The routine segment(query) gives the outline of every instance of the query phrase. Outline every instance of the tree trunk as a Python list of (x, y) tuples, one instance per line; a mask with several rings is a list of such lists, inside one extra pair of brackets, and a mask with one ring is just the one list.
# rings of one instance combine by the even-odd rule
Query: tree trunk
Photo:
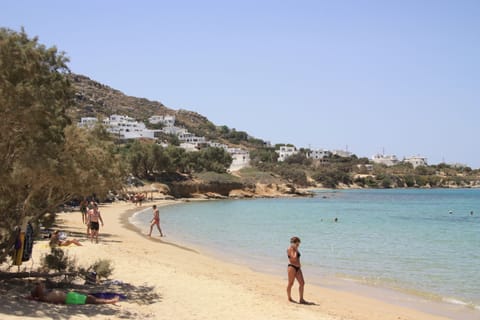
[(78, 272), (59, 272), (55, 273), (37, 272), (22, 272), (12, 273), (4, 272), (0, 272), (0, 280), (16, 279), (27, 278), (47, 278), (63, 276), (71, 276), (78, 275)]

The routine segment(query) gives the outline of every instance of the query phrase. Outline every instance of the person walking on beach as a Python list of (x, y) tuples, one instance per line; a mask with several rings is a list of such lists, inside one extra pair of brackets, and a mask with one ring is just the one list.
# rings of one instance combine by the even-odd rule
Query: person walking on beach
[(87, 224), (87, 216), (88, 208), (87, 210), (88, 202), (85, 197), (81, 202), (80, 205), (80, 209), (82, 216), (82, 222), (83, 224)]
[(160, 220), (159, 211), (156, 205), (153, 205), (153, 219), (151, 220), (150, 231), (148, 235), (150, 238), (153, 230), (153, 227), (156, 225), (160, 233), (160, 237), (163, 237), (163, 234), (160, 225)]
[(93, 209), (92, 209), (88, 212), (88, 216), (90, 228), (90, 237), (92, 244), (95, 236), (96, 243), (98, 244), (99, 224), (100, 221), (102, 225), (103, 228), (104, 224), (104, 223), (99, 210), (98, 211), (98, 206), (95, 202), (93, 205)]
[(85, 224), (87, 225), (87, 237), (90, 237), (90, 227), (89, 214), (90, 212), (94, 207), (95, 202), (93, 201), (88, 201), (87, 199), (87, 207), (86, 209), (87, 211)]
[(297, 279), (299, 286), (299, 304), (308, 304), (304, 299), (304, 286), (305, 284), (300, 261), (301, 254), (298, 250), (301, 242), (300, 238), (296, 237), (292, 237), (290, 241), (290, 246), (287, 250), (287, 255), (289, 260), (288, 269), (288, 277), (287, 294), (289, 302), (295, 302), (291, 296), (291, 290), (293, 286), (295, 279)]

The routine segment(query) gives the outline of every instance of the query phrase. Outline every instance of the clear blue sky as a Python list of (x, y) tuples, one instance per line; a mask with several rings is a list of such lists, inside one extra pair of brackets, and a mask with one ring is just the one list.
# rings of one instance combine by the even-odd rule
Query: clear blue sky
[(449, 1), (363, 1), (359, 0), (343, 1), (252, 1), (248, 0), (228, 1), (30, 1), (3, 1), (0, 12), (0, 25), (17, 30), (23, 25), (30, 35), (38, 35), (41, 42), (66, 51), (71, 60), (71, 70), (80, 73), (132, 95), (161, 101), (169, 107), (193, 110), (205, 115), (217, 124), (225, 124), (275, 143), (287, 142), (302, 146), (337, 149), (346, 147), (360, 156), (370, 156), (384, 149), (400, 157), (417, 154), (426, 155), (431, 163), (445, 162), (462, 162), (477, 168), (480, 162), (480, 1), (453, 0)]

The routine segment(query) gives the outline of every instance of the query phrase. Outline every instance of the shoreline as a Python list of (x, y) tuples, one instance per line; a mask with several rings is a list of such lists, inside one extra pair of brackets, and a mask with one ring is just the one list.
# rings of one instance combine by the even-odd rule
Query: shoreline
[[(464, 313), (468, 316), (469, 311), (476, 312), (478, 308), (471, 307), (463, 301), (452, 298), (439, 296), (431, 293), (421, 292), (411, 288), (395, 288), (386, 286), (370, 284), (366, 280), (350, 275), (332, 275), (326, 276), (309, 276), (313, 281), (308, 283), (309, 286), (313, 286), (317, 289), (328, 289), (357, 294), (369, 298), (377, 299), (382, 302), (387, 303), (391, 303), (399, 307), (411, 308), (418, 311), (427, 313), (436, 316), (445, 316), (463, 319), (457, 312)], [(283, 278), (279, 272), (260, 270), (258, 263), (252, 266), (243, 256), (242, 258), (227, 254), (218, 249), (208, 249), (199, 244), (191, 243), (183, 243), (181, 239), (175, 237), (174, 242), (166, 242), (156, 239), (152, 239), (154, 240), (170, 244), (202, 254), (226, 262), (249, 268), (253, 272), (261, 274)], [(171, 200), (171, 203), (160, 204), (156, 203), (158, 207), (172, 206), (188, 202), (219, 201), (218, 199), (197, 199), (192, 201), (177, 200)], [(146, 210), (145, 209), (125, 215), (125, 220), (140, 233), (141, 229), (130, 219)], [(227, 200), (242, 200), (247, 201), (256, 199), (224, 199)], [(331, 191), (330, 189), (315, 190), (322, 192)], [(474, 319), (476, 315), (471, 315), (471, 319)], [(458, 310), (463, 308), (466, 310)]]
[[(210, 257), (201, 250), (196, 251), (182, 245), (161, 240), (158, 236), (148, 238), (139, 228), (132, 225), (128, 219), (136, 212), (144, 210), (154, 204), (161, 206), (178, 203), (178, 201), (163, 200), (150, 202), (142, 208), (134, 207), (129, 203), (118, 203), (101, 206), (101, 210), (106, 226), (100, 230), (100, 244), (93, 244), (81, 237), (82, 247), (66, 247), (67, 254), (76, 258), (80, 265), (88, 265), (100, 258), (111, 259), (115, 269), (111, 278), (148, 290), (155, 299), (145, 301), (135, 296), (115, 306), (59, 306), (24, 300), (20, 291), (16, 296), (11, 293), (0, 295), (0, 313), (3, 319), (48, 319), (62, 315), (67, 319), (84, 319), (90, 317), (97, 319), (127, 318), (146, 319), (168, 318), (177, 319), (273, 319), (288, 320), (292, 319), (357, 320), (438, 320), (447, 318), (396, 305), (355, 293), (306, 284), (306, 298), (317, 304), (310, 307), (286, 302), (285, 282), (281, 277), (259, 273), (247, 267), (224, 261), (216, 257)], [(59, 227), (78, 238), (85, 231), (78, 212), (59, 214)], [(42, 247), (44, 242), (39, 242), (34, 249), (34, 259), (30, 267), (37, 267), (42, 255), (49, 251), (47, 247)], [(293, 288), (294, 298), (297, 298), (297, 284)]]

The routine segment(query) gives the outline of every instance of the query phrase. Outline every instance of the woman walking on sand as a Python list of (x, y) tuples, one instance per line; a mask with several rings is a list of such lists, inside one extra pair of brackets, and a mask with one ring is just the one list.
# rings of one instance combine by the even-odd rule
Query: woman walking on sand
[(291, 290), (293, 286), (295, 279), (297, 279), (299, 286), (299, 304), (309, 304), (303, 299), (304, 289), (304, 284), (305, 284), (300, 261), (301, 254), (298, 250), (301, 242), (300, 238), (296, 237), (292, 237), (290, 241), (290, 246), (287, 250), (287, 255), (289, 260), (288, 269), (288, 277), (287, 294), (289, 302), (295, 302), (291, 296)]

